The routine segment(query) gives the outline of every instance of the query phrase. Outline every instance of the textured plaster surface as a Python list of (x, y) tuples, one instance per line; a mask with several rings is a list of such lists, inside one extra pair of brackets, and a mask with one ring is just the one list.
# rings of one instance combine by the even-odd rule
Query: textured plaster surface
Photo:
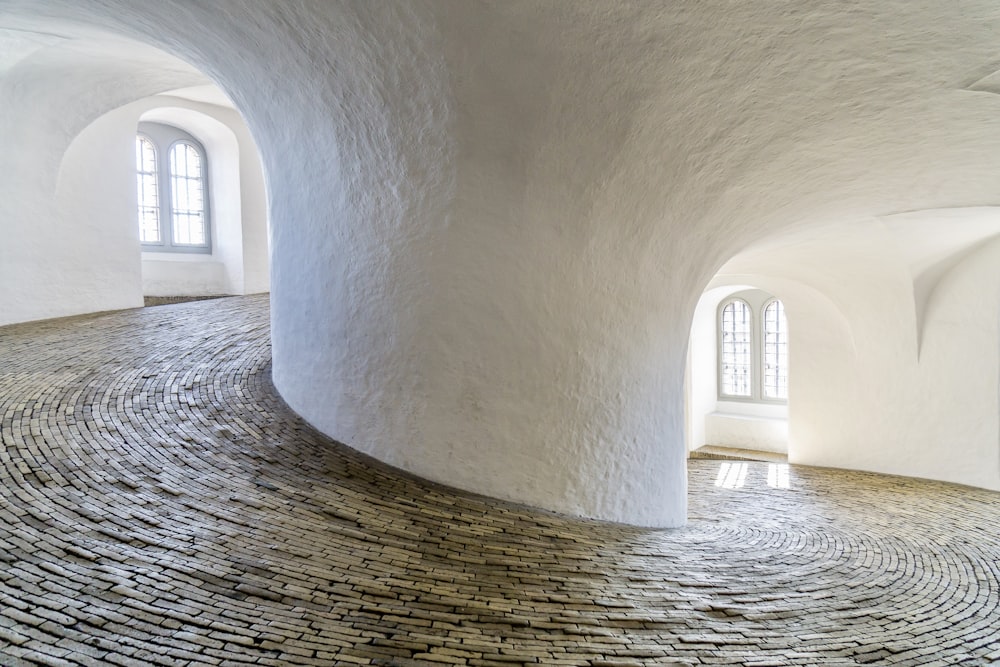
[[(996, 279), (987, 236), (966, 247), (947, 272), (928, 274), (918, 256), (903, 251), (888, 219), (899, 213), (994, 206), (1000, 162), (1000, 97), (991, 92), (1000, 9), (992, 2), (760, 3), (308, 2), (65, 0), (0, 1), (0, 26), (42, 32), (1, 51), (2, 63), (32, 53), (7, 70), (2, 107), (4, 132), (27, 125), (26, 110), (45, 109), (46, 80), (71, 75), (54, 66), (40, 85), (37, 41), (104, 31), (152, 45), (182, 59), (219, 84), (246, 120), (264, 160), (271, 217), (274, 380), (287, 402), (317, 428), (363, 452), (433, 480), (570, 513), (647, 525), (680, 525), (685, 517), (684, 378), (692, 316), (705, 286), (733, 281), (786, 295), (797, 355), (790, 406), (790, 456), (802, 461), (934, 476), (988, 486), (998, 485)], [(145, 59), (107, 58), (80, 82), (81, 111), (114, 96), (94, 81), (153, 92), (203, 83), (197, 75)], [(53, 170), (68, 130), (60, 135), (13, 135), (17, 164), (1, 163), (20, 178), (41, 178)], [(960, 222), (941, 216), (913, 232), (932, 245)], [(25, 225), (40, 202), (16, 199), (3, 217)], [(986, 296), (988, 309), (969, 309), (973, 295)]]

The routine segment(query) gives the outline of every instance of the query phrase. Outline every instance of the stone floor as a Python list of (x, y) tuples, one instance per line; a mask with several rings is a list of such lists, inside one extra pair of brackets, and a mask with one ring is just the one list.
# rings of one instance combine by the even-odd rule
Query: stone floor
[(689, 452), (689, 458), (696, 459), (704, 459), (750, 461), (760, 461), (774, 463), (787, 463), (787, 454), (774, 452), (720, 446), (706, 445)]
[(619, 665), (716, 664), (726, 665), (989, 664), (1000, 661), (1000, 496), (980, 490), (883, 476), (737, 461), (691, 461), (690, 526), (681, 530), (643, 530), (568, 518), (443, 489), (373, 463), (314, 432), (285, 407), (269, 383), (267, 299), (258, 297), (209, 301), (0, 328), (0, 664), (91, 665)]
[(148, 307), (181, 303), (195, 301), (221, 298), (226, 295), (212, 295), (208, 296), (144, 296), (144, 306)]

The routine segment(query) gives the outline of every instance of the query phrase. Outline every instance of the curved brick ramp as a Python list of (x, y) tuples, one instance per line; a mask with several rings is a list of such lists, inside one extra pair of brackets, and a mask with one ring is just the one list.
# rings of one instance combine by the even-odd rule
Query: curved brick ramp
[[(251, 297), (179, 305), (0, 328), (0, 664), (166, 665), (499, 664), (592, 665), (732, 664), (989, 664), (1000, 659), (1000, 505), (997, 494), (954, 486), (854, 473), (792, 468), (787, 490), (767, 486), (781, 475), (765, 463), (691, 462), (691, 524), (682, 531), (649, 531), (575, 520), (442, 489), (377, 465), (313, 432), (284, 406), (269, 383), (267, 300)], [(722, 465), (747, 465), (742, 488), (714, 486)]]

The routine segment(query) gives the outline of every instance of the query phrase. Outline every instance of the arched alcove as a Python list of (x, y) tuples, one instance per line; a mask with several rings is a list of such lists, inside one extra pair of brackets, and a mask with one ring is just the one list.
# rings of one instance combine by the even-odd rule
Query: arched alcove
[[(784, 454), (788, 453), (788, 404), (792, 398), (768, 398), (763, 395), (762, 386), (763, 331), (761, 319), (768, 304), (778, 299), (775, 295), (750, 285), (727, 285), (708, 289), (698, 302), (692, 322), (687, 371), (687, 447), (690, 452), (707, 445), (712, 446)], [(747, 394), (743, 396), (727, 396), (720, 386), (720, 307), (734, 300), (746, 305), (751, 317), (748, 353), (752, 370)]]
[(266, 291), (269, 287), (266, 239), (266, 200), (261, 167), (248, 131), (233, 109), (191, 102), (172, 95), (163, 95), (137, 103), (144, 106), (148, 104), (172, 104), (150, 108), (141, 114), (138, 121), (159, 123), (189, 132), (203, 145), (208, 157), (208, 179), (213, 241), (211, 254), (160, 252), (142, 249), (143, 295), (155, 297), (242, 294)]
[[(173, 265), (169, 296), (254, 293), (269, 290), (267, 208), (262, 167), (256, 146), (246, 125), (227, 98), (194, 68), (152, 47), (82, 28), (62, 31), (57, 35), (24, 29), (12, 34), (41, 37), (23, 40), (23, 53), (0, 64), (4, 144), (4, 173), (11, 175), (0, 186), (3, 192), (4, 261), (0, 262), (0, 279), (14, 288), (0, 292), (0, 323), (142, 306), (144, 294), (157, 294), (155, 269)], [(159, 258), (140, 255), (136, 217), (135, 146), (136, 128), (141, 119), (170, 123), (188, 130), (218, 159), (209, 160), (212, 205), (216, 215), (221, 242), (206, 256)], [(194, 289), (184, 283), (208, 266), (214, 281), (194, 280)]]

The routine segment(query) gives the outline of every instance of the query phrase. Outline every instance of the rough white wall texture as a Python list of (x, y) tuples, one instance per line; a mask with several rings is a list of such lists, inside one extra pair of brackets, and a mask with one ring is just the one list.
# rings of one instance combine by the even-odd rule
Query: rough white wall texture
[[(271, 215), (274, 378), (287, 401), (322, 431), (392, 464), (459, 487), (572, 513), (645, 525), (679, 525), (685, 518), (684, 376), (692, 314), (701, 293), (727, 260), (726, 276), (782, 296), (794, 324), (790, 449), (799, 460), (997, 484), (996, 264), (971, 251), (937, 279), (896, 247), (908, 231), (890, 232), (886, 217), (900, 212), (994, 205), (1000, 162), (1000, 98), (991, 91), (1000, 7), (986, 0), (850, 3), (605, 2), (272, 2), (265, 0), (1, 0), (2, 25), (73, 37), (101, 28), (152, 45), (187, 61), (218, 83), (241, 110), (264, 158)], [(57, 140), (15, 135), (18, 173), (39, 179), (62, 152)], [(25, 124), (23, 102), (10, 112), (7, 94), (44, 95), (34, 75), (3, 91), (3, 131)], [(164, 76), (140, 59), (114, 59), (105, 70), (115, 80)], [(41, 203), (31, 200), (3, 213), (20, 221)], [(947, 345), (956, 329), (964, 349), (987, 358), (971, 360)], [(986, 392), (970, 401), (954, 399), (959, 385)], [(947, 236), (954, 221), (943, 221), (934, 233)], [(983, 293), (987, 310), (968, 312)], [(915, 288), (913, 270), (931, 278)]]

